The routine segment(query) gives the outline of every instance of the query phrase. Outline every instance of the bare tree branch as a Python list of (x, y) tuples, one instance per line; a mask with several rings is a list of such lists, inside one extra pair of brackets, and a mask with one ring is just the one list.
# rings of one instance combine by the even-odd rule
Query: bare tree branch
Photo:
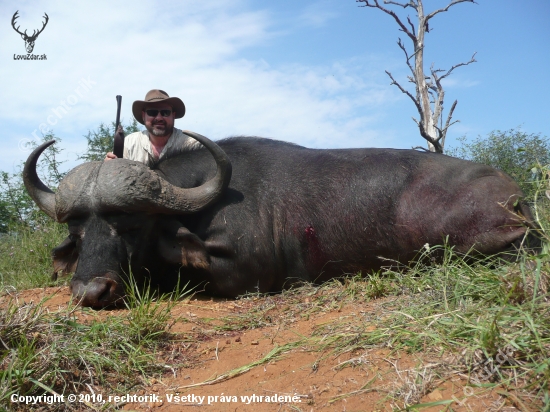
[[(429, 143), (429, 150), (438, 153), (442, 153), (443, 149), (439, 141), (439, 139), (434, 139), (426, 130), (426, 129), (423, 122), (417, 122), (421, 136)], [(430, 147), (430, 146), (430, 145), (434, 147)]]
[(400, 6), (406, 9), (407, 7), (411, 7), (415, 9), (416, 11), (416, 4), (412, 0), (408, 3), (406, 4), (402, 4), (395, 1), (389, 0), (385, 0), (384, 3), (387, 4), (391, 4), (395, 5)]
[(401, 91), (403, 93), (410, 97), (410, 98), (413, 102), (417, 108), (418, 111), (421, 116), (422, 114), (422, 109), (419, 103), (412, 94), (401, 86), (393, 77), (391, 73), (386, 70), (387, 71), (385, 71), (392, 81), (389, 85), (396, 85)]
[(451, 7), (457, 4), (465, 2), (469, 2), (472, 3), (477, 4), (476, 1), (472, 0), (452, 0), (451, 3), (444, 8), (436, 10), (426, 16), (426, 22), (428, 21), (436, 15), (440, 13), (448, 11)]
[(450, 75), (456, 68), (476, 62), (475, 53), (469, 61), (454, 65), (449, 70), (435, 69), (433, 63), (430, 68), (430, 77), (425, 74), (423, 58), (425, 34), (429, 32), (429, 20), (438, 14), (447, 11), (454, 5), (465, 2), (477, 4), (474, 0), (448, 0), (447, 6), (434, 11), (425, 16), (424, 11), (423, 0), (410, 0), (406, 2), (401, 2), (393, 0), (384, 0), (384, 4), (396, 6), (406, 9), (410, 7), (416, 11), (418, 22), (417, 27), (407, 15), (406, 26), (395, 12), (381, 5), (379, 0), (355, 0), (359, 3), (364, 3), (363, 7), (376, 8), (391, 16), (399, 26), (399, 30), (407, 34), (413, 45), (413, 53), (409, 52), (400, 37), (397, 43), (405, 56), (407, 65), (412, 75), (406, 76), (407, 80), (415, 85), (415, 96), (394, 79), (391, 73), (386, 71), (391, 80), (391, 84), (396, 86), (413, 101), (420, 116), (418, 120), (413, 117), (413, 121), (417, 124), (421, 135), (427, 142), (430, 151), (443, 152), (444, 142), (448, 128), (455, 123), (452, 118), (457, 102), (453, 103), (443, 128), (443, 113), (445, 92), (441, 81)]
[[(445, 93), (439, 78), (438, 77), (436, 72), (440, 70), (434, 70), (433, 63), (430, 69), (432, 77), (434, 83), (431, 83), (431, 89), (437, 94), (437, 98), (434, 96), (434, 103), (433, 124), (437, 127), (443, 108), (444, 97)], [(438, 137), (441, 138), (440, 134)]]
[(438, 129), (439, 134), (438, 141), (440, 141), (442, 147), (444, 147), (445, 140), (447, 131), (450, 126), (454, 124), (459, 122), (458, 120), (451, 122), (452, 116), (458, 102), (459, 101), (455, 100), (448, 114), (446, 121), (445, 127), (442, 129)]
[(401, 48), (405, 55), (406, 59), (406, 63), (410, 70), (414, 77), (415, 71), (411, 64), (410, 65), (410, 60), (416, 53), (411, 56), (409, 56), (407, 51), (405, 47), (400, 38), (398, 40), (398, 46)]
[[(378, 0), (374, 0), (374, 5), (369, 2), (371, 0), (355, 0), (358, 2), (362, 2), (366, 4), (362, 7), (378, 8), (387, 14), (393, 17), (397, 24), (400, 26), (401, 30), (409, 36), (413, 42), (416, 42), (416, 38), (406, 27), (401, 21), (394, 11), (392, 11), (381, 6), (378, 2)], [(405, 6), (401, 4), (395, 3), (396, 4), (400, 6), (405, 7)], [(395, 2), (391, 2), (389, 3), (393, 3)]]
[(412, 34), (416, 37), (415, 29), (414, 25), (410, 19), (409, 15), (408, 17), (407, 15), (407, 20), (408, 22), (411, 27)]
[[(460, 63), (451, 67), (445, 74), (439, 77), (440, 81), (441, 80), (445, 78), (449, 75), (450, 75), (453, 70), (458, 67), (465, 66), (477, 62), (476, 58), (475, 60), (475, 54), (476, 56), (477, 52), (475, 52), (470, 60), (471, 61)], [(437, 70), (440, 71), (444, 71), (442, 70)]]
[(415, 150), (420, 149), (426, 152), (430, 152), (431, 151), (421, 146), (415, 146), (417, 147), (412, 147), (412, 150)]

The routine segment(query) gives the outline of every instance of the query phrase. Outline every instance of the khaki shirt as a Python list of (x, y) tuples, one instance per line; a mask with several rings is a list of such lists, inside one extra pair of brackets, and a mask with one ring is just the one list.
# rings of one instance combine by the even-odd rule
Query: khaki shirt
[[(148, 164), (150, 159), (154, 158), (151, 144), (149, 138), (149, 132), (145, 129), (144, 131), (136, 132), (129, 135), (124, 138), (124, 143), (123, 158)], [(173, 148), (180, 148), (184, 150), (192, 150), (202, 147), (202, 144), (196, 140), (184, 134), (180, 129), (174, 128), (172, 133), (165, 146), (160, 154), (161, 159), (167, 151)]]

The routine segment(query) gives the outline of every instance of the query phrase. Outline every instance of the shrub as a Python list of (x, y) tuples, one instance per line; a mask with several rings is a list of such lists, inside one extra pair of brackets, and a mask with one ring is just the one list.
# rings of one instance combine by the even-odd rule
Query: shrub
[(537, 181), (541, 177), (540, 173), (541, 168), (550, 165), (550, 147), (548, 139), (538, 134), (527, 134), (518, 128), (505, 131), (496, 130), (492, 132), (485, 138), (479, 137), (469, 143), (464, 136), (459, 139), (461, 146), (448, 150), (447, 154), (491, 166), (503, 171), (509, 175), (518, 183), (525, 194), (526, 200), (533, 201), (537, 188)]

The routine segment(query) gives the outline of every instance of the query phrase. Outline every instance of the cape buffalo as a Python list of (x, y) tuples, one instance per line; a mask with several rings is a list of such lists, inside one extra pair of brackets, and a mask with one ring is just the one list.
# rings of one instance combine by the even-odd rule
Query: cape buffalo
[(208, 293), (219, 296), (234, 297), (243, 293), (279, 291), (296, 280), (320, 282), (347, 274), (377, 270), (391, 261), (408, 263), (425, 244), (441, 244), (446, 240), (456, 251), (489, 254), (511, 250), (521, 244), (527, 231), (524, 223), (533, 220), (529, 208), (521, 201), (522, 191), (512, 179), (496, 169), (443, 155), (412, 150), (382, 149), (310, 149), (284, 142), (261, 138), (243, 137), (230, 138), (215, 143), (195, 133), (185, 132), (201, 142), (206, 148), (172, 154), (151, 167), (124, 159), (85, 163), (72, 170), (61, 182), (55, 194), (42, 183), (36, 173), (36, 163), (43, 150), (54, 141), (43, 144), (30, 155), (24, 170), (24, 179), (28, 192), (42, 210), (59, 222), (66, 222), (70, 233), (66, 240), (52, 252), (55, 272), (74, 272), (71, 284), (72, 295), (84, 306), (103, 307), (117, 302), (124, 294), (124, 282), (130, 272), (139, 285), (146, 279), (162, 290), (174, 288), (180, 276), (182, 284), (203, 285)]

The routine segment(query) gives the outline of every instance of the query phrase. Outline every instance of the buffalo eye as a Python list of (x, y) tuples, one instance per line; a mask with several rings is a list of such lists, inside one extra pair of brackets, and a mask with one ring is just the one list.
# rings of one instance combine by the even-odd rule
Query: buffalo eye
[(111, 226), (112, 231), (117, 234), (120, 235), (130, 235), (134, 236), (135, 235), (141, 230), (141, 226), (131, 225), (117, 224), (115, 224)]
[(139, 233), (143, 228), (143, 220), (138, 217), (140, 216), (134, 216), (122, 213), (116, 215), (106, 216), (106, 220), (113, 233), (114, 232), (119, 235), (133, 235)]
[(68, 228), (69, 230), (68, 240), (72, 243), (78, 248), (80, 245), (81, 241), (84, 236), (84, 230), (79, 226), (72, 226), (70, 224)]
[(74, 241), (76, 241), (84, 237), (84, 226), (82, 221), (81, 220), (73, 219), (68, 222), (68, 224), (69, 238)]

